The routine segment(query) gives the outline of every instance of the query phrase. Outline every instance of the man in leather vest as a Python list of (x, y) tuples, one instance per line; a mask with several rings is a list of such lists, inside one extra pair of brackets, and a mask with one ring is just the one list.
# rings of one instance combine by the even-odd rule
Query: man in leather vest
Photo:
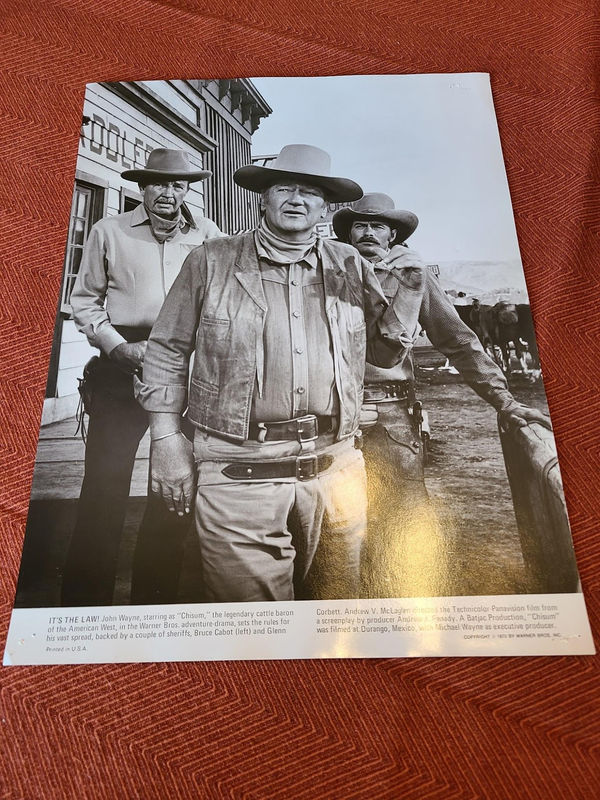
[[(369, 491), (369, 538), (365, 549), (364, 594), (373, 597), (441, 593), (448, 566), (445, 561), (444, 534), (438, 530), (424, 482), (424, 456), (421, 432), (421, 405), (415, 396), (413, 359), (411, 354), (400, 363), (390, 368), (381, 368), (370, 363), (366, 365), (363, 416), (365, 458)], [(472, 389), (498, 411), (504, 425), (524, 425), (531, 421), (549, 427), (549, 421), (541, 412), (518, 403), (510, 393), (503, 373), (485, 353), (475, 333), (462, 322), (437, 279), (430, 270), (425, 270), (418, 320), (434, 346), (446, 356)], [(340, 209), (333, 215), (333, 228), (339, 240), (353, 245), (363, 257), (373, 264), (377, 279), (387, 300), (412, 290), (406, 286), (403, 273), (387, 262), (391, 249), (404, 246), (414, 263), (422, 263), (418, 255), (404, 244), (418, 225), (417, 217), (410, 211), (396, 209), (392, 198), (382, 193), (369, 193), (349, 208)]]
[[(160, 313), (149, 341), (137, 397), (150, 416), (153, 488), (178, 515), (184, 515), (195, 506), (207, 602), (358, 597), (361, 549), (366, 523), (366, 491), (363, 459), (357, 441), (365, 358), (389, 368), (407, 356), (413, 343), (425, 271), (402, 252), (398, 266), (412, 290), (388, 304), (369, 265), (350, 245), (319, 239), (313, 230), (326, 213), (327, 203), (359, 200), (363, 190), (350, 179), (331, 177), (329, 154), (308, 145), (287, 145), (269, 166), (246, 165), (233, 176), (238, 185), (261, 194), (262, 220), (255, 231), (205, 243), (188, 257)], [(189, 420), (196, 426), (193, 450), (179, 431), (180, 412), (187, 404)], [(192, 352), (195, 356), (188, 393), (188, 368)]]

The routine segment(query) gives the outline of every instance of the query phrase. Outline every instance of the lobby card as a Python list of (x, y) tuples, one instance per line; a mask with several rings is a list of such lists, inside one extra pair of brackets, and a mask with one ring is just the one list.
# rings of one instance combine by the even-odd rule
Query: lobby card
[[(538, 352), (488, 74), (469, 74), (173, 80), (90, 84), (86, 88), (63, 273), (20, 572), (4, 658), (4, 665), (245, 659), (593, 654), (594, 649), (573, 547), (543, 381), (543, 355)], [(208, 254), (223, 235), (252, 243), (261, 272), (267, 316), (251, 377), (244, 383), (234, 371), (220, 388), (193, 374), (184, 433), (194, 443), (200, 483), (198, 525), (193, 503), (178, 522), (160, 498), (148, 499), (150, 445), (146, 413), (134, 398), (133, 371), (114, 351), (142, 362), (149, 333), (186, 258), (201, 245)], [(347, 339), (342, 295), (328, 301), (327, 253), (366, 259), (362, 281), (376, 280), (388, 303), (395, 303), (394, 275), (417, 281), (423, 294), (403, 360), (380, 370), (339, 347)], [(312, 202), (320, 212), (308, 236), (301, 281), (323, 306), (323, 315), (304, 320), (301, 343), (294, 339), (292, 270), (296, 254), (281, 262), (281, 253), (297, 246), (282, 227), (273, 239), (273, 173), (290, 196), (308, 184), (311, 199), (294, 199), (296, 220)], [(197, 421), (220, 413), (234, 383), (249, 398), (250, 420), (241, 461), (235, 439)], [(225, 330), (235, 338), (235, 318), (203, 311), (215, 338), (202, 357), (212, 363), (223, 362)], [(284, 426), (268, 412), (304, 368), (309, 379)], [(239, 600), (249, 579), (237, 577), (240, 548), (259, 564), (245, 598)], [(327, 510), (310, 529), (300, 521), (308, 499)], [(362, 402), (360, 436), (339, 435), (342, 426)], [(269, 326), (277, 303), (291, 314), (279, 337)], [(215, 563), (207, 552), (230, 537), (233, 558)], [(350, 401), (341, 389), (346, 369), (362, 384)], [(269, 510), (284, 493), (295, 493), (283, 519)], [(297, 357), (307, 344), (319, 353), (319, 369)], [(179, 316), (179, 302), (167, 301), (161, 319)], [(226, 480), (236, 483), (235, 501), (221, 491)], [(240, 463), (260, 476), (240, 480)], [(385, 261), (392, 249), (401, 260), (396, 268)], [(280, 280), (290, 281), (286, 294), (276, 294)], [(335, 326), (325, 311), (337, 307)], [(359, 339), (364, 325), (352, 317)], [(514, 422), (526, 408), (526, 425)], [(267, 226), (266, 239), (252, 232)]]

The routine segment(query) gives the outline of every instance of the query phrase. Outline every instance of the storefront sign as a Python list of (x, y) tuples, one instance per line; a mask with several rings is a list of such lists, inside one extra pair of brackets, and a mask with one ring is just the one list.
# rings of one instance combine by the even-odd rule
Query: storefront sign
[(81, 128), (80, 141), (81, 147), (114, 163), (125, 169), (129, 169), (139, 166), (144, 166), (148, 155), (157, 146), (141, 139), (137, 133), (126, 128), (121, 121), (119, 126), (107, 116), (106, 119), (95, 113), (90, 117), (84, 115)]

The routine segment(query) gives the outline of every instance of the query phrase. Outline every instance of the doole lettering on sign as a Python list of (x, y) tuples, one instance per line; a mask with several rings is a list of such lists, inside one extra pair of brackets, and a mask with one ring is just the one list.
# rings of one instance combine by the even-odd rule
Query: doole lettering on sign
[(150, 152), (154, 149), (156, 145), (150, 144), (141, 139), (132, 132), (128, 132), (123, 126), (119, 127), (116, 123), (110, 120), (108, 122), (95, 112), (91, 117), (87, 116), (83, 117), (80, 135), (80, 141), (81, 147), (114, 163), (118, 163), (124, 168), (129, 169), (144, 165)]

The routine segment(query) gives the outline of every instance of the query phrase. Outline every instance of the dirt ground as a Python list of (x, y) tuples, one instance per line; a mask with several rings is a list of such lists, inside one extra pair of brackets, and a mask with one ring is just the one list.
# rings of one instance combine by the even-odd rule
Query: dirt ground
[[(426, 474), (426, 483), (438, 518), (439, 532), (436, 553), (432, 553), (430, 562), (435, 568), (435, 558), (443, 558), (445, 563), (438, 566), (439, 587), (431, 586), (432, 594), (460, 595), (521, 593), (527, 591), (527, 582), (513, 507), (498, 434), (496, 412), (467, 386), (460, 377), (431, 367), (443, 364), (436, 352), (421, 354), (417, 371), (418, 395), (429, 415), (431, 438)], [(510, 388), (517, 400), (547, 413), (548, 409), (542, 380), (530, 383), (517, 373), (511, 377)]]

